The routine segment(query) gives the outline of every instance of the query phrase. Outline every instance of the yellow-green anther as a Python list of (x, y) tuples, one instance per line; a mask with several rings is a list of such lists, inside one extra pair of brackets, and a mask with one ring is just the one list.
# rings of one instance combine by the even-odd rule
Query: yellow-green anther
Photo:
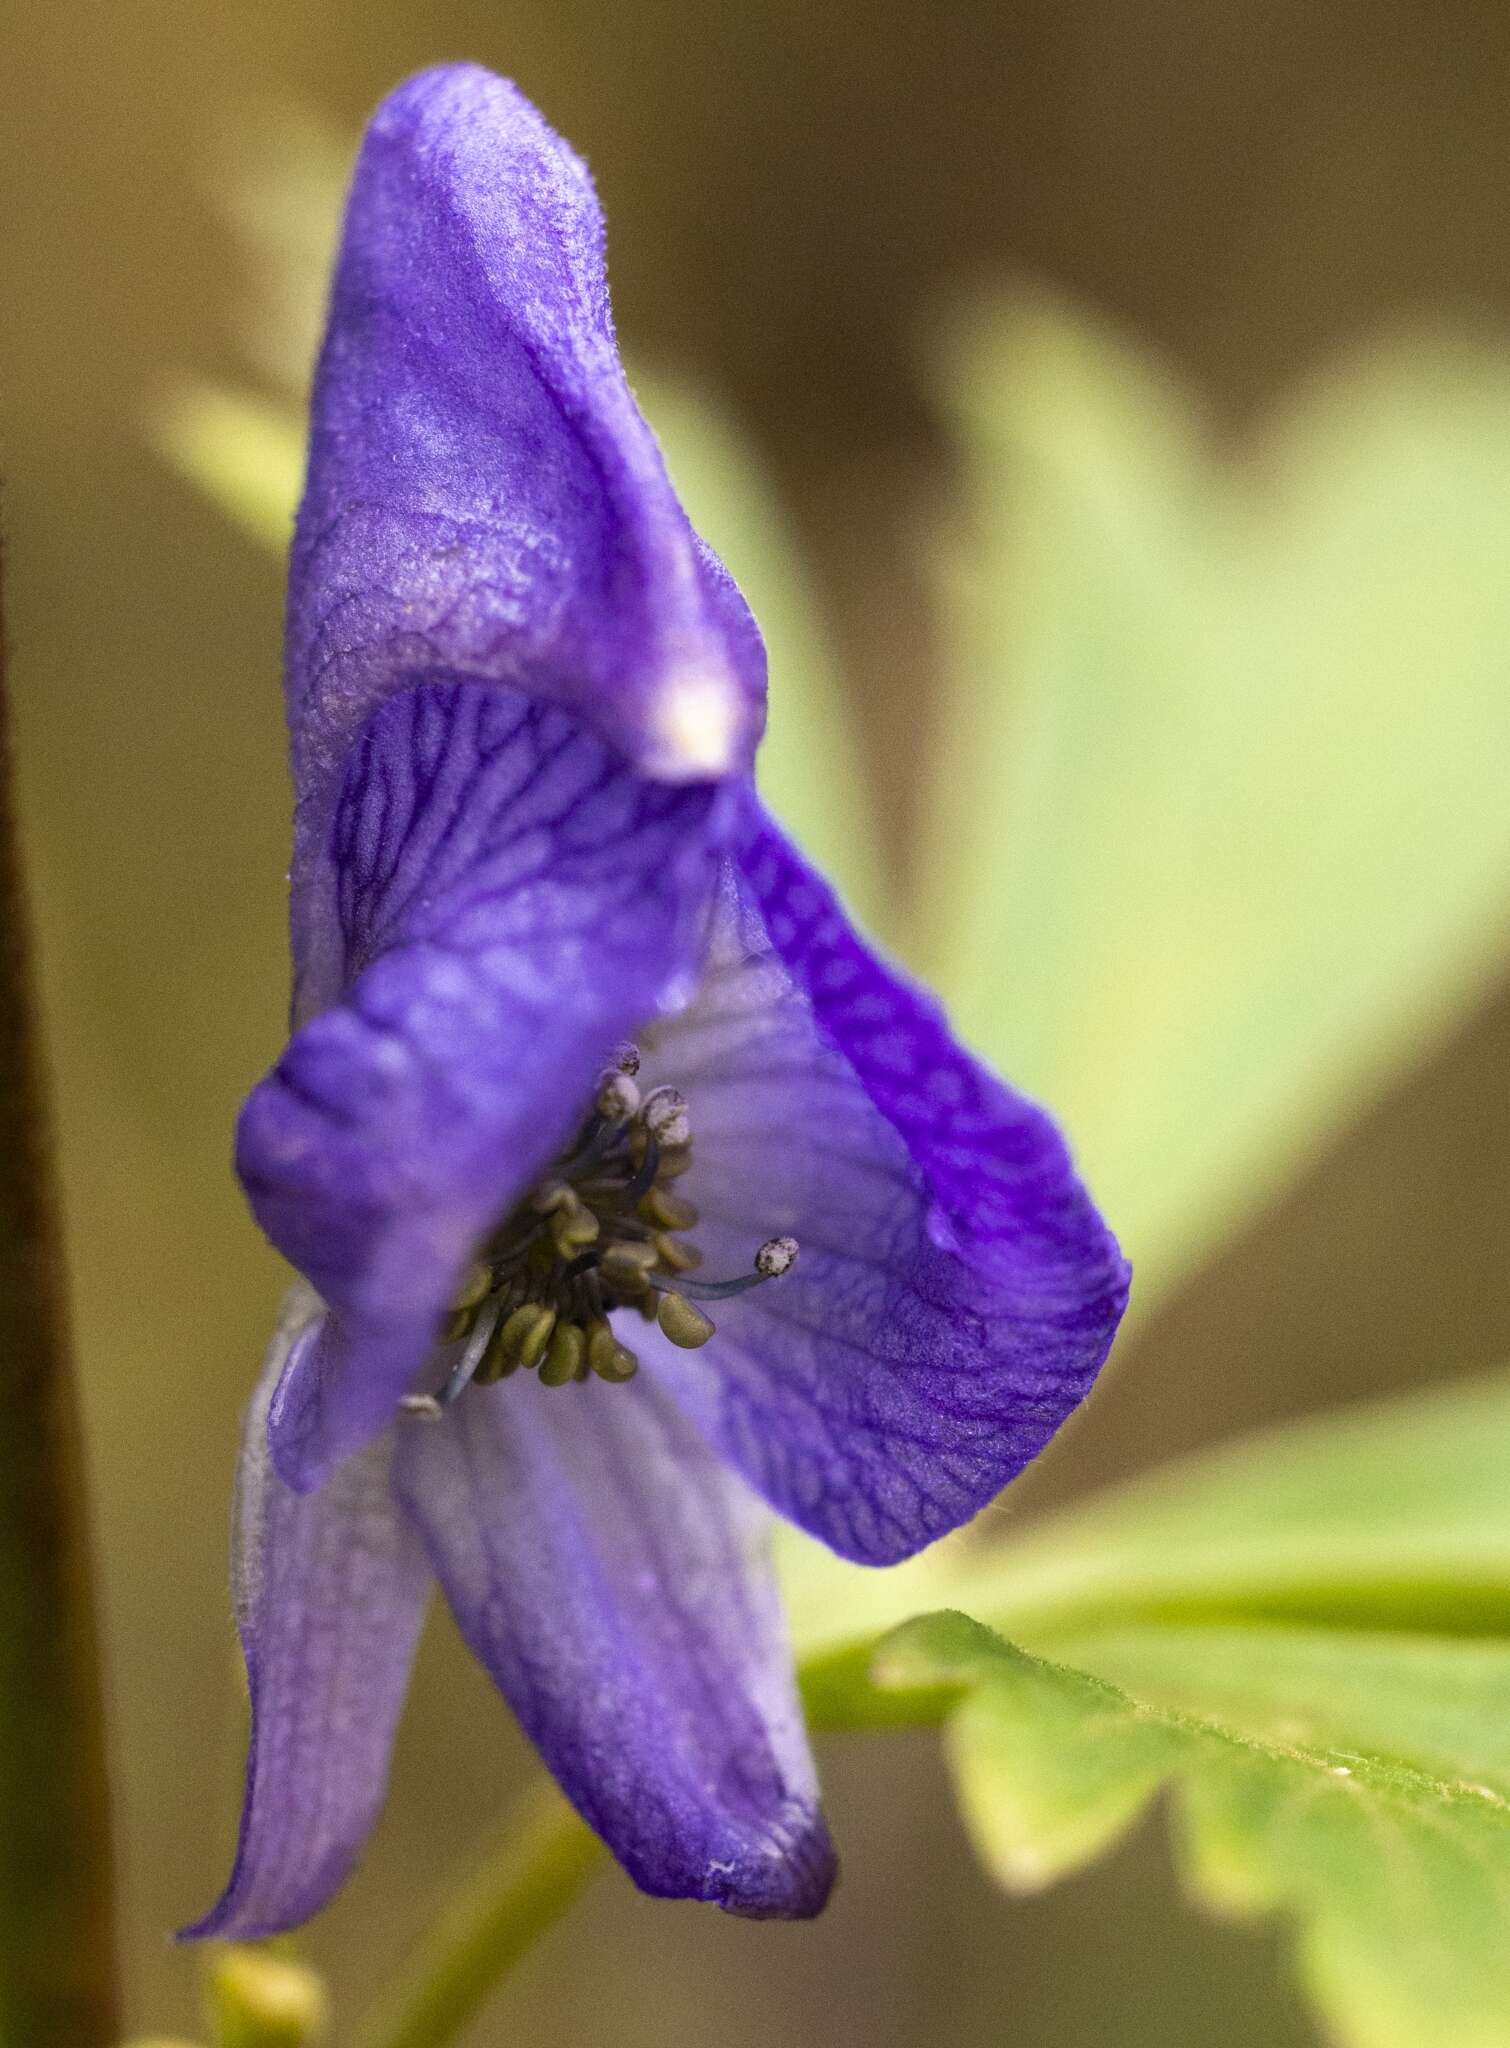
[(693, 1270), (701, 1263), (701, 1256), (695, 1247), (682, 1244), (675, 1238), (663, 1232), (656, 1235), (652, 1241), (662, 1266), (672, 1272), (685, 1272)]
[(562, 1256), (568, 1259), (578, 1251), (595, 1242), (600, 1234), (599, 1218), (573, 1195), (569, 1205), (563, 1205), (553, 1217), (550, 1226), (551, 1236)]
[(595, 1106), (600, 1116), (612, 1123), (634, 1116), (640, 1105), (640, 1091), (628, 1072), (616, 1068), (601, 1076), (595, 1099)]
[(461, 1308), (452, 1311), (443, 1318), (439, 1330), (440, 1341), (449, 1342), (458, 1340), (466, 1335), (471, 1328), (475, 1318), (471, 1308)]
[(498, 1335), (498, 1342), (526, 1368), (535, 1366), (546, 1349), (556, 1322), (556, 1311), (539, 1304), (524, 1304), (514, 1310), (505, 1321)]
[(639, 1204), (640, 1214), (659, 1229), (669, 1231), (688, 1231), (698, 1222), (698, 1212), (692, 1204), (683, 1200), (668, 1190), (657, 1185), (650, 1189)]
[(679, 1178), (689, 1170), (692, 1163), (691, 1147), (687, 1145), (662, 1145), (658, 1170), (658, 1180), (669, 1181)]
[(611, 1245), (603, 1254), (599, 1267), (603, 1280), (619, 1293), (638, 1294), (644, 1292), (648, 1284), (648, 1273), (658, 1260), (654, 1246), (620, 1243)]
[(556, 1310), (541, 1306), (534, 1309), (532, 1322), (523, 1339), (517, 1347), (521, 1365), (528, 1369), (537, 1365), (545, 1352), (556, 1324)]
[(487, 1267), (480, 1263), (475, 1263), (467, 1270), (453, 1298), (451, 1306), (456, 1311), (472, 1309), (481, 1303), (491, 1290), (493, 1283), (492, 1275)]
[(673, 1291), (661, 1293), (657, 1318), (662, 1331), (670, 1341), (681, 1348), (694, 1349), (706, 1343), (715, 1333), (714, 1323), (682, 1295)]
[(604, 1321), (593, 1325), (588, 1341), (587, 1358), (591, 1371), (606, 1382), (624, 1383), (633, 1377), (638, 1368), (638, 1360), (632, 1350), (617, 1341), (610, 1326)]
[(511, 1374), (518, 1369), (521, 1360), (505, 1339), (512, 1317), (494, 1330), (473, 1377), (477, 1384), (492, 1384)]
[(586, 1343), (582, 1330), (576, 1324), (564, 1323), (556, 1327), (540, 1369), (540, 1380), (543, 1385), (560, 1386), (574, 1380), (585, 1353)]

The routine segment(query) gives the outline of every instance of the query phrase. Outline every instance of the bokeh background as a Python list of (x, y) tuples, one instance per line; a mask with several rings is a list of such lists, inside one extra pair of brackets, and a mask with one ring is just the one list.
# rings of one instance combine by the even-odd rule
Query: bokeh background
[[(1162, 359), (1234, 450), (1298, 379), (1362, 338), (1422, 320), (1456, 322), (1492, 360), (1510, 332), (1510, 246), (1502, 187), (1510, 143), (1510, 14), (1475, 0), (1039, 0), (912, 9), (894, 0), (761, 0), (733, 9), (668, 0), (293, 4), (4, 0), (0, 94), (0, 401), (17, 737), (57, 1100), (102, 1582), (133, 2025), (191, 2029), (196, 1970), (167, 1937), (218, 1888), (232, 1842), (242, 1720), (225, 1585), (227, 1500), (237, 1423), (281, 1280), (241, 1208), (226, 1160), (235, 1104), (281, 1042), (286, 799), (278, 693), (279, 565), (165, 460), (153, 422), (175, 377), (250, 382), (247, 249), (227, 222), (227, 164), (285, 131), (292, 163), (309, 113), (343, 136), (398, 76), (437, 57), (469, 55), (513, 75), (590, 159), (606, 205), (618, 324), (636, 359), (714, 392), (766, 468), (835, 655), (882, 828), (878, 914), (905, 895), (951, 645), (936, 571), (963, 479), (929, 354), (942, 311), (983, 281), (1036, 280)], [(847, 1876), (829, 1916), (811, 1929), (750, 1927), (642, 1901), (614, 1874), (535, 1953), (475, 2041), (806, 2044), (1302, 2044), (1314, 2036), (1276, 1964), (1277, 1938), (1197, 1922), (1181, 1907), (1156, 1828), (1090, 1876), (1031, 1903), (1003, 1900), (968, 1859), (931, 1737), (833, 1743), (822, 1759)], [(1362, 1116), (1133, 1331), (1092, 1406), (1025, 1488), (1025, 1511), (1264, 1419), (1490, 1362), (1510, 1352), (1509, 997), (1477, 971)], [(386, 1816), (359, 1877), (310, 1937), (344, 2004), (381, 1976), (449, 1868), (528, 1770), (522, 1741), (440, 1622), (428, 1635)]]

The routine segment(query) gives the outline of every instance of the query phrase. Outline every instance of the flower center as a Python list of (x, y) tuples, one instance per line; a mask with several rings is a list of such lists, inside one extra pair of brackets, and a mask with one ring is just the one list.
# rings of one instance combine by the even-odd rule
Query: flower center
[(698, 1348), (715, 1334), (715, 1324), (697, 1302), (727, 1298), (786, 1273), (798, 1254), (796, 1239), (778, 1236), (760, 1245), (749, 1274), (713, 1283), (693, 1278), (702, 1256), (687, 1234), (698, 1222), (697, 1210), (674, 1189), (692, 1163), (692, 1135), (685, 1098), (669, 1085), (641, 1094), (638, 1050), (625, 1044), (600, 1078), (591, 1108), (556, 1166), (510, 1212), (481, 1247), (439, 1331), (441, 1341), (463, 1347), (439, 1395), (406, 1396), (400, 1406), (410, 1414), (434, 1419), (471, 1383), (489, 1384), (521, 1370), (537, 1370), (542, 1385), (558, 1386), (595, 1376), (611, 1383), (627, 1382), (639, 1368), (636, 1353), (618, 1338), (608, 1318), (614, 1311), (634, 1309), (682, 1348)]

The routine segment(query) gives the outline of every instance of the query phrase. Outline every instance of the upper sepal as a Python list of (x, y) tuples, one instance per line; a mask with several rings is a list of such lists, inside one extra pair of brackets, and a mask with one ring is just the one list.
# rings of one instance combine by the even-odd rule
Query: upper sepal
[(748, 768), (763, 719), (764, 652), (742, 600), (689, 525), (623, 377), (607, 298), (603, 221), (586, 168), (513, 85), (471, 65), (427, 70), (395, 90), (370, 122), (355, 173), (314, 395), (309, 473), (291, 561), (287, 679), (304, 852), (320, 855), (327, 798), (355, 734), (380, 700), (409, 679), (438, 673), (514, 681), (580, 715), (640, 771), (665, 780), (703, 779)]

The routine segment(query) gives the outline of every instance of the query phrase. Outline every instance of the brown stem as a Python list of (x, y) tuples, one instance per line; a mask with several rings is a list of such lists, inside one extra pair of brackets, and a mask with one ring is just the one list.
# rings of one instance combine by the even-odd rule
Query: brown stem
[(118, 2037), (119, 2026), (107, 1783), (79, 1429), (71, 1365), (62, 1246), (29, 959), (29, 935), (11, 786), (9, 729), (4, 677), (4, 619), (0, 609), (0, 2040), (17, 2048), (68, 2043), (70, 2048), (104, 2048)]

